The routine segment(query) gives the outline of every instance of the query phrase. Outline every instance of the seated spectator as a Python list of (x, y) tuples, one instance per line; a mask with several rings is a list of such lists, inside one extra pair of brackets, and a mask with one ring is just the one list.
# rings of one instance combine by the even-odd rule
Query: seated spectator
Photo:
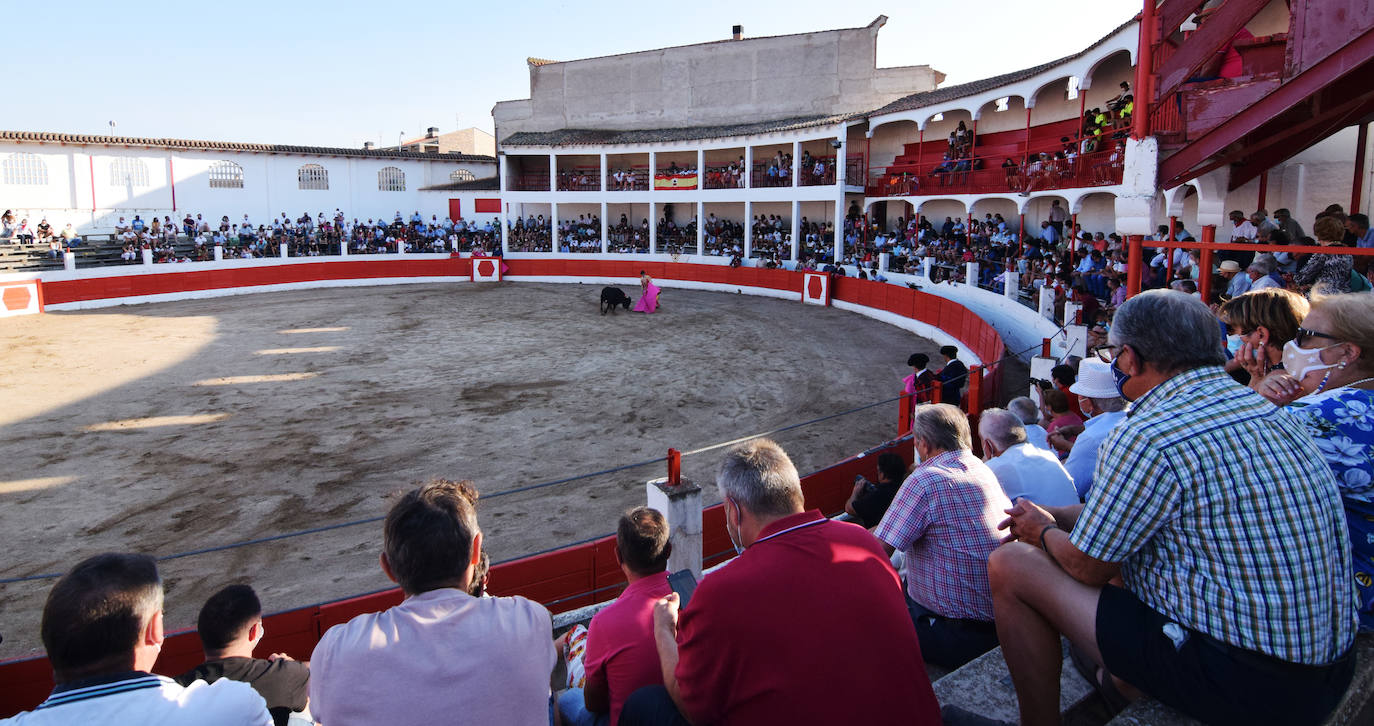
[(1124, 402), (1116, 390), (1109, 364), (1101, 358), (1094, 356), (1080, 362), (1078, 380), (1069, 388), (1077, 395), (1079, 410), (1087, 419), (1075, 440), (1063, 465), (1072, 479), (1074, 488), (1081, 502), (1092, 488), (1095, 468), (1100, 457), (1101, 445), (1124, 417)]
[(320, 723), (336, 726), (385, 724), (402, 714), (412, 723), (444, 723), (458, 713), (474, 723), (544, 723), (550, 718), (550, 676), (556, 657), (551, 636), (551, 619), (545, 607), (521, 597), (475, 598), (470, 593), (482, 546), (471, 485), (438, 480), (412, 490), (397, 499), (386, 516), (380, 565), (384, 574), (399, 584), (406, 599), (384, 612), (362, 614), (325, 632), (311, 657), (310, 701), (312, 714)]
[(174, 679), (183, 686), (190, 686), (198, 680), (212, 684), (223, 678), (250, 684), (265, 700), (276, 726), (286, 726), (291, 712), (305, 712), (308, 704), (308, 685), (310, 674), (308, 664), (299, 662), (282, 653), (273, 654), (267, 659), (255, 659), (252, 654), (264, 635), (261, 603), (251, 586), (239, 584), (227, 586), (212, 596), (201, 609), (197, 622), (197, 631), (206, 659), (204, 663)]
[(1024, 497), (1042, 506), (1062, 506), (1079, 503), (1071, 478), (1054, 454), (1027, 443), (1024, 426), (1016, 415), (1004, 409), (990, 408), (981, 413), (978, 426), (984, 455), (984, 462), (994, 474), (1007, 498), (1013, 502)]
[(845, 511), (856, 519), (863, 526), (870, 528), (874, 527), (881, 521), (907, 474), (907, 465), (900, 456), (890, 453), (879, 454), (877, 461), (877, 482), (871, 482), (861, 475), (857, 476), (853, 490), (845, 505)]
[(1023, 396), (1015, 398), (1008, 402), (1007, 409), (1021, 420), (1026, 434), (1027, 442), (1036, 447), (1048, 451), (1052, 450), (1047, 440), (1048, 432), (1040, 425), (1041, 415), (1040, 409), (1031, 398)]
[(1271, 374), (1259, 392), (1280, 406), (1286, 404), (1316, 443), (1330, 469), (1341, 492), (1350, 538), (1362, 631), (1374, 628), (1374, 455), (1374, 335), (1374, 292), (1315, 298), (1296, 340), (1285, 345), (1285, 370)]
[(1051, 448), (1062, 458), (1070, 451), (1078, 434), (1082, 431), (1084, 422), (1078, 412), (1070, 410), (1067, 395), (1058, 389), (1050, 389), (1042, 392), (1041, 396), (1047, 422), (1047, 440)]
[(755, 439), (728, 452), (716, 480), (724, 499), (726, 531), (741, 554), (726, 567), (704, 577), (680, 614), (676, 593), (661, 599), (655, 609), (655, 631), (665, 685), (639, 689), (626, 704), (619, 724), (787, 723), (940, 724), (938, 705), (921, 661), (921, 650), (899, 594), (899, 580), (871, 534), (852, 524), (829, 521), (818, 510), (804, 511), (799, 475), (783, 450), (771, 441)]
[[(1323, 292), (1329, 294), (1349, 292), (1353, 265), (1353, 256), (1346, 254), (1312, 254), (1294, 277), (1294, 282), (1305, 290), (1320, 286)], [(1336, 216), (1324, 216), (1317, 219), (1313, 229), (1318, 245), (1336, 247), (1341, 246), (1346, 231), (1343, 223)]]
[(54, 584), (43, 609), (40, 634), (57, 683), (51, 695), (32, 712), (23, 712), (0, 723), (21, 726), (134, 723), (155, 726), (269, 726), (273, 723), (262, 697), (246, 684), (228, 680), (208, 684), (196, 681), (186, 688), (169, 678), (150, 674), (164, 643), (163, 587), (154, 559), (145, 555), (108, 553), (91, 557), (77, 564)]
[(907, 569), (905, 590), (908, 608), (926, 661), (952, 670), (998, 645), (987, 578), (987, 557), (1001, 542), (995, 524), (1010, 504), (993, 472), (973, 454), (968, 418), (957, 408), (946, 403), (919, 406), (913, 416), (913, 438), (920, 462), (902, 486), (875, 532), (887, 552), (903, 551)]
[(671, 551), (668, 526), (661, 512), (641, 506), (621, 515), (616, 534), (616, 557), (628, 584), (616, 601), (596, 614), (591, 621), (584, 660), (586, 688), (570, 688), (557, 699), (565, 724), (579, 726), (618, 723), (625, 700), (640, 687), (662, 684), (663, 680), (654, 639), (653, 612), (656, 602), (671, 593), (666, 572)]
[(944, 360), (944, 365), (936, 375), (941, 384), (941, 402), (959, 406), (961, 399), (961, 391), (968, 377), (968, 370), (965, 364), (958, 359), (958, 348), (951, 345), (941, 346), (939, 353)]
[(1310, 466), (1322, 454), (1294, 417), (1277, 410), (1224, 374), (1220, 329), (1205, 304), (1170, 291), (1149, 291), (1132, 298), (1117, 312), (1111, 334), (1115, 386), (1133, 407), (1104, 444), (1096, 483), (1085, 506), (1048, 511), (1027, 502), (1018, 503), (1004, 524), (1016, 540), (993, 553), (988, 564), (1001, 640), (1025, 726), (1059, 723), (1060, 635), (1066, 635), (1081, 655), (1084, 672), (1107, 694), (1138, 689), (1195, 719), (1210, 723), (1320, 724), (1339, 702), (1353, 674), (1354, 609), (1349, 548), (1337, 485), (1328, 468)]
[(1279, 274), (1276, 257), (1267, 253), (1257, 255), (1252, 263), (1246, 268), (1246, 274), (1252, 282), (1248, 291), (1252, 292), (1269, 288), (1282, 288), (1286, 285), (1283, 279)]
[(1223, 304), (1218, 313), (1228, 330), (1228, 349), (1232, 338), (1238, 345), (1234, 351), (1234, 357), (1225, 364), (1228, 372), (1244, 371), (1241, 380), (1257, 390), (1262, 380), (1274, 370), (1282, 368), (1285, 345), (1297, 336), (1299, 328), (1310, 307), (1308, 299), (1286, 289), (1267, 288), (1242, 295)]

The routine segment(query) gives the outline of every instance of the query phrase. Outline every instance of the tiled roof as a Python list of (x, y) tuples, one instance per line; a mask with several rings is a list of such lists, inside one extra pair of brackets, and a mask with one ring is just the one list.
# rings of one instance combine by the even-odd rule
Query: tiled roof
[(853, 115), (818, 115), (738, 124), (657, 129), (615, 130), (583, 129), (563, 129), (546, 132), (516, 132), (501, 142), (501, 146), (558, 146), (640, 144), (754, 135), (838, 124), (855, 116)]
[(465, 181), (454, 182), (421, 187), (417, 191), (496, 191), (500, 189), (499, 179), (494, 176)]
[(391, 158), (431, 159), (446, 161), (496, 163), (493, 156), (370, 149), (299, 146), (291, 145), (262, 144), (157, 138), (125, 137), (48, 132), (0, 131), (0, 141), (94, 145), (157, 147), (184, 150), (225, 151)]
[(978, 94), (1027, 79), (1057, 66), (1077, 59), (1092, 51), (1138, 19), (1138, 15), (1119, 26), (1091, 45), (1076, 53), (1041, 65), (963, 84), (908, 95), (871, 112), (866, 116), (877, 116), (895, 112), (927, 107), (944, 102)]
[(527, 57), (527, 64), (532, 67), (535, 67), (559, 63), (560, 61), (545, 59), (534, 57)]

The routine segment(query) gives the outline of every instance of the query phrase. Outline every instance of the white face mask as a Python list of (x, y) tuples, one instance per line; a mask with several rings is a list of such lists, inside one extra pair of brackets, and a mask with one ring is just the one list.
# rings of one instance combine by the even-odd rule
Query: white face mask
[(1283, 347), (1283, 366), (1288, 373), (1300, 381), (1312, 372), (1336, 368), (1340, 363), (1327, 364), (1322, 362), (1320, 356), (1322, 351), (1342, 344), (1337, 343), (1320, 348), (1312, 349), (1300, 348), (1294, 340), (1290, 340)]

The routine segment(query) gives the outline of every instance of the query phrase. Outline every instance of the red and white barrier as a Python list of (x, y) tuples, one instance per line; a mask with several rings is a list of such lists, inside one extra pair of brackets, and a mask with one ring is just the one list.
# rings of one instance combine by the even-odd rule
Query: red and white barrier
[(472, 282), (498, 282), (502, 280), (501, 270), (502, 260), (499, 258), (481, 257), (472, 258), (471, 277)]
[(43, 308), (41, 283), (38, 279), (14, 283), (0, 283), (0, 317), (8, 317), (41, 313)]
[(828, 274), (822, 273), (808, 273), (804, 275), (802, 294), (802, 301), (807, 304), (830, 306), (830, 278)]

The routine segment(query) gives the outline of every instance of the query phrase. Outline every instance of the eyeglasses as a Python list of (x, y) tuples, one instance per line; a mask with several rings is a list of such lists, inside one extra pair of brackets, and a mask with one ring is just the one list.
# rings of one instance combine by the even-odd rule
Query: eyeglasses
[(1338, 337), (1328, 334), (1300, 327), (1298, 327), (1295, 339), (1296, 344), (1301, 348), (1309, 338), (1317, 337), (1332, 340), (1339, 340)]
[(1116, 352), (1123, 346), (1117, 345), (1102, 345), (1093, 349), (1092, 352), (1100, 360), (1105, 363), (1110, 363), (1114, 360)]

